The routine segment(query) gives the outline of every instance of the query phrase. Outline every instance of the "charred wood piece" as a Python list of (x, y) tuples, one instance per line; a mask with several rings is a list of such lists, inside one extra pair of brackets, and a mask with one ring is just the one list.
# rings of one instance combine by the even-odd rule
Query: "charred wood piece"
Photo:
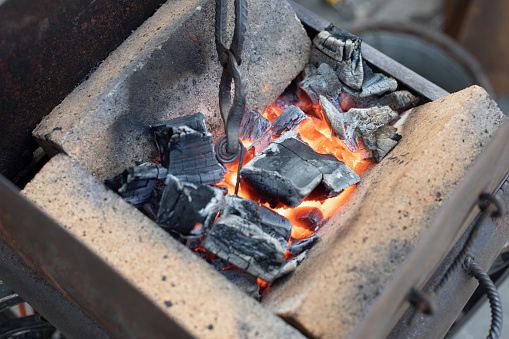
[(288, 260), (282, 267), (278, 275), (278, 278), (282, 277), (291, 273), (299, 266), (302, 261), (307, 258), (308, 251), (304, 251), (298, 255)]
[(374, 73), (369, 66), (364, 63), (364, 80), (360, 91), (352, 88), (344, 87), (344, 90), (348, 92), (352, 95), (361, 98), (367, 98), (373, 96), (379, 96), (388, 92), (394, 92), (397, 88), (398, 84), (396, 80), (390, 77), (384, 75), (380, 73)]
[(341, 81), (348, 86), (356, 90), (361, 90), (364, 78), (364, 68), (365, 64), (362, 57), (361, 46), (362, 40), (359, 38), (331, 24), (325, 30), (321, 32), (314, 38), (313, 43), (314, 47), (311, 53), (311, 62), (318, 65), (324, 62), (329, 64), (335, 71)]
[(307, 144), (294, 138), (285, 135), (275, 140), (262, 152), (243, 167), (240, 173), (242, 182), (253, 191), (257, 193), (261, 202), (267, 202), (273, 207), (277, 206), (280, 202), (289, 207), (297, 207), (308, 195), (312, 199), (335, 196), (341, 193), (346, 187), (358, 183), (360, 179), (354, 171), (331, 154), (321, 154), (316, 152)]
[(164, 185), (166, 185), (161, 200), (157, 217), (157, 223), (168, 231), (173, 234), (186, 235), (201, 235), (208, 228), (210, 228), (219, 211), (224, 207), (225, 201), (224, 194), (222, 190), (215, 187), (190, 183), (181, 181), (176, 177), (172, 175), (168, 175)]
[(357, 138), (373, 133), (376, 129), (389, 123), (398, 118), (398, 114), (388, 106), (377, 106), (371, 108), (361, 109), (355, 108), (351, 109), (344, 115), (347, 128), (346, 130), (347, 144), (352, 150), (358, 150)]
[(306, 67), (303, 80), (299, 84), (300, 89), (306, 93), (314, 104), (318, 103), (319, 96), (322, 95), (329, 99), (334, 99), (338, 97), (341, 91), (341, 84), (334, 70), (326, 63), (322, 63), (317, 69), (310, 63)]
[(249, 140), (254, 141), (258, 139), (264, 132), (270, 128), (270, 122), (259, 113), (256, 111), (250, 110), (246, 110), (243, 116), (240, 127), (240, 137), (245, 140)]
[(406, 90), (400, 90), (402, 91), (397, 91), (386, 95), (379, 99), (379, 105), (385, 105), (391, 107), (393, 110), (400, 111), (406, 110), (413, 107), (417, 105), (420, 99)]
[(112, 178), (110, 178), (105, 181), (105, 185), (115, 191), (127, 201), (136, 207), (140, 206), (148, 200), (152, 193), (152, 191), (156, 184), (164, 180), (168, 174), (168, 170), (159, 164), (145, 163), (144, 164), (126, 169), (124, 172)]
[(363, 141), (367, 149), (371, 150), (374, 159), (379, 162), (392, 150), (401, 138), (401, 136), (397, 133), (397, 129), (392, 126), (381, 126), (371, 133), (363, 137)]
[(221, 274), (234, 284), (247, 294), (257, 300), (259, 299), (259, 286), (257, 282), (257, 278), (234, 266), (227, 269), (220, 270)]
[(223, 168), (217, 161), (213, 145), (213, 138), (210, 133), (197, 131), (186, 126), (182, 126), (174, 128), (168, 145), (169, 163), (169, 172), (181, 180), (198, 184), (213, 184), (224, 180)]
[(320, 238), (318, 234), (315, 233), (309, 237), (304, 239), (292, 239), (292, 242), (288, 249), (289, 252), (297, 255), (302, 253), (310, 249), (318, 242)]
[(272, 132), (270, 129), (266, 131), (257, 139), (249, 146), (248, 150), (253, 156), (259, 153), (265, 149), (270, 143), (272, 140)]
[(204, 249), (222, 259), (223, 259), (253, 275), (269, 282), (273, 281), (277, 276), (281, 267), (284, 263), (286, 246), (282, 246), (280, 242), (267, 233), (258, 225), (237, 215), (231, 214), (218, 217), (212, 228), (208, 230), (202, 241), (201, 245)]
[(256, 224), (267, 234), (279, 241), (282, 246), (286, 246), (289, 240), (291, 234), (292, 226), (291, 222), (286, 218), (257, 202), (232, 195), (228, 195), (226, 198), (226, 205), (224, 209), (221, 213), (221, 216), (231, 215), (230, 214), (239, 216)]
[(343, 112), (346, 112), (353, 108), (370, 108), (374, 106), (379, 106), (378, 99), (375, 97), (360, 98), (351, 94), (345, 90), (342, 90), (338, 100), (340, 103), (340, 107)]
[(309, 117), (298, 107), (292, 105), (282, 112), (280, 116), (272, 123), (271, 132), (272, 130), (272, 136), (276, 137), (280, 137), (284, 132), (294, 130), (299, 126), (301, 122)]
[(326, 118), (330, 125), (332, 130), (338, 138), (342, 140), (346, 139), (343, 117), (342, 119), (342, 115), (326, 97), (320, 95), (319, 100), (322, 110)]
[(156, 145), (161, 156), (161, 164), (167, 168), (169, 167), (169, 158), (168, 145), (172, 136), (175, 132), (175, 129), (182, 126), (186, 126), (198, 132), (206, 133), (207, 129), (205, 123), (205, 116), (199, 112), (192, 115), (179, 117), (157, 124), (150, 126), (154, 134)]
[(160, 203), (164, 189), (164, 185), (163, 181), (159, 181), (152, 190), (152, 191), (150, 196), (144, 204), (138, 207), (145, 215), (155, 222), (157, 221), (157, 216), (159, 209)]

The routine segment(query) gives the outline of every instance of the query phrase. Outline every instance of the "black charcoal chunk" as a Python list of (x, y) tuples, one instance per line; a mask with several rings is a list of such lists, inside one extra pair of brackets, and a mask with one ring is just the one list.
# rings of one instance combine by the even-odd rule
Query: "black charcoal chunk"
[(392, 150), (401, 138), (401, 136), (397, 133), (397, 129), (392, 126), (381, 126), (371, 133), (363, 137), (363, 141), (367, 149), (371, 150), (374, 159), (379, 162)]
[(362, 86), (364, 78), (364, 66), (361, 49), (361, 39), (331, 24), (323, 31), (316, 36), (313, 41), (313, 46), (311, 54), (311, 63), (318, 65), (324, 62), (329, 64), (335, 71), (341, 81), (348, 86), (356, 90), (360, 90)]
[(333, 131), (338, 137), (338, 138), (342, 140), (346, 139), (343, 117), (342, 119), (342, 115), (326, 97), (320, 95), (319, 100), (322, 110)]
[(127, 201), (136, 207), (137, 207), (146, 202), (152, 194), (153, 189), (157, 183), (162, 181), (167, 177), (168, 170), (159, 164), (145, 163), (144, 164), (126, 169), (124, 172), (112, 178), (110, 178), (105, 181), (105, 185), (115, 191)]
[(198, 132), (206, 133), (207, 131), (205, 123), (205, 116), (199, 112), (192, 115), (179, 117), (157, 124), (151, 126), (154, 134), (156, 145), (161, 155), (161, 163), (168, 168), (169, 164), (168, 144), (176, 128), (183, 126), (186, 126)]
[(261, 202), (267, 202), (273, 207), (277, 206), (280, 202), (289, 207), (296, 207), (317, 188), (319, 197), (325, 196), (329, 197), (337, 195), (345, 188), (360, 181), (356, 173), (332, 154), (321, 154), (314, 151), (309, 145), (290, 136), (284, 135), (280, 138), (275, 140), (262, 152), (245, 165), (240, 172), (242, 182), (253, 191), (256, 192)]
[(341, 84), (334, 70), (326, 63), (322, 63), (317, 69), (312, 65), (310, 64), (306, 67), (303, 80), (299, 83), (299, 87), (306, 93), (314, 104), (318, 102), (320, 94), (330, 99), (334, 99), (337, 98), (341, 90)]
[(157, 220), (157, 216), (163, 191), (164, 191), (164, 185), (162, 181), (156, 184), (152, 191), (150, 196), (146, 202), (142, 205), (138, 207), (140, 210), (152, 220), (156, 222)]
[(201, 235), (206, 229), (210, 227), (218, 213), (224, 207), (225, 201), (224, 194), (222, 190), (215, 187), (190, 183), (181, 181), (173, 175), (168, 175), (165, 182), (166, 186), (163, 193), (157, 217), (157, 223), (162, 227), (174, 234), (177, 233), (183, 235)]
[(292, 239), (292, 242), (288, 249), (290, 253), (298, 255), (314, 246), (319, 240), (320, 239), (319, 235), (315, 233), (309, 237), (304, 239)]
[(417, 105), (420, 99), (406, 90), (400, 90), (402, 91), (397, 91), (386, 95), (379, 99), (379, 105), (385, 105), (390, 107), (394, 110), (401, 111), (408, 109)]
[(224, 209), (221, 213), (221, 216), (226, 216), (231, 214), (239, 216), (244, 219), (248, 220), (260, 226), (263, 231), (279, 241), (282, 246), (286, 246), (291, 235), (292, 225), (290, 221), (284, 217), (257, 202), (251, 200), (240, 198), (234, 195), (228, 195), (226, 198), (226, 205)]
[(259, 113), (256, 111), (250, 110), (246, 110), (243, 116), (240, 127), (240, 137), (245, 140), (249, 140), (254, 141), (260, 137), (270, 126), (270, 122)]
[(221, 274), (238, 287), (247, 294), (252, 297), (258, 300), (259, 296), (259, 286), (256, 277), (247, 273), (244, 271), (234, 266), (233, 267), (226, 269), (220, 271)]
[(273, 136), (277, 137), (281, 136), (284, 132), (294, 130), (299, 126), (301, 122), (305, 120), (308, 116), (298, 107), (292, 105), (282, 112), (280, 116), (272, 123), (271, 131)]
[(211, 134), (197, 131), (186, 126), (173, 128), (173, 133), (168, 144), (169, 160), (169, 172), (176, 177), (181, 180), (198, 184), (213, 184), (224, 180), (223, 167), (218, 163), (213, 146), (213, 138)]
[(354, 108), (350, 109), (344, 116), (347, 128), (346, 131), (347, 142), (346, 143), (351, 150), (356, 151), (358, 150), (357, 138), (373, 133), (376, 129), (389, 123), (398, 118), (398, 113), (387, 106), (378, 106), (364, 109)]
[(231, 214), (218, 217), (212, 228), (208, 230), (202, 241), (201, 246), (210, 253), (212, 253), (219, 257), (244, 270), (250, 274), (269, 282), (273, 281), (277, 276), (281, 267), (285, 260), (285, 254), (286, 246), (282, 246), (279, 241), (263, 231), (263, 229), (258, 225), (237, 215)]

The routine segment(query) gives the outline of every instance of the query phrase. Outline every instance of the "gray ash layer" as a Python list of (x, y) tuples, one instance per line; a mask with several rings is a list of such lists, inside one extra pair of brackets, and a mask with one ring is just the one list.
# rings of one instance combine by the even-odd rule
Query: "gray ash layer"
[(267, 202), (272, 206), (277, 206), (280, 202), (289, 207), (295, 207), (310, 195), (314, 200), (338, 195), (347, 187), (359, 182), (360, 178), (352, 169), (331, 154), (321, 154), (316, 152), (308, 145), (294, 138), (283, 135), (281, 138), (275, 140), (261, 153), (244, 166), (240, 173), (242, 181), (259, 194), (261, 202)]
[(346, 135), (351, 147), (355, 149), (358, 148), (357, 141), (357, 137), (362, 137), (374, 132), (378, 128), (391, 122), (398, 118), (398, 113), (387, 106), (377, 106), (375, 107), (362, 109), (358, 108), (351, 108), (345, 115), (345, 121), (347, 126)]

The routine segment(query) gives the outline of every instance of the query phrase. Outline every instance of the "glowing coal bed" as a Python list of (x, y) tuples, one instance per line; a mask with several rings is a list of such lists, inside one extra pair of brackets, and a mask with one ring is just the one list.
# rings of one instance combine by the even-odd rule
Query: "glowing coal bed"
[(272, 105), (262, 113), (246, 110), (240, 128), (240, 138), (244, 147), (242, 162), (239, 167), (240, 158), (231, 163), (221, 164), (215, 157), (212, 136), (207, 130), (204, 116), (200, 113), (181, 117), (151, 126), (160, 155), (157, 162), (143, 164), (127, 169), (121, 174), (105, 181), (107, 185), (131, 203), (247, 293), (257, 298), (268, 291), (268, 286), (277, 279), (292, 272), (305, 258), (310, 248), (320, 240), (317, 231), (344, 203), (355, 189), (364, 170), (387, 155), (401, 138), (393, 124), (404, 110), (416, 105), (420, 99), (405, 90), (399, 90), (396, 80), (372, 71), (360, 56), (360, 42), (333, 27), (315, 37), (310, 63), (299, 76)]

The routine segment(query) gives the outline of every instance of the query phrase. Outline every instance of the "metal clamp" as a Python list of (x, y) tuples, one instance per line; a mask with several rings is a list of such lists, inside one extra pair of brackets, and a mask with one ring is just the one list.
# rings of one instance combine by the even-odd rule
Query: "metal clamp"
[[(229, 48), (226, 47), (227, 24), (227, 0), (216, 0), (215, 35), (216, 45), (219, 61), (223, 67), (223, 71), (220, 82), (219, 93), (219, 106), (225, 129), (226, 139), (226, 153), (238, 155), (239, 151), (239, 136), (240, 124), (244, 113), (246, 101), (246, 88), (247, 82), (239, 67), (241, 63), (241, 55), (245, 37), (247, 14), (247, 5), (246, 0), (235, 0), (235, 28), (232, 42)], [(234, 97), (232, 103), (231, 92), (232, 80), (234, 85)], [(224, 153), (217, 155), (222, 159)]]

